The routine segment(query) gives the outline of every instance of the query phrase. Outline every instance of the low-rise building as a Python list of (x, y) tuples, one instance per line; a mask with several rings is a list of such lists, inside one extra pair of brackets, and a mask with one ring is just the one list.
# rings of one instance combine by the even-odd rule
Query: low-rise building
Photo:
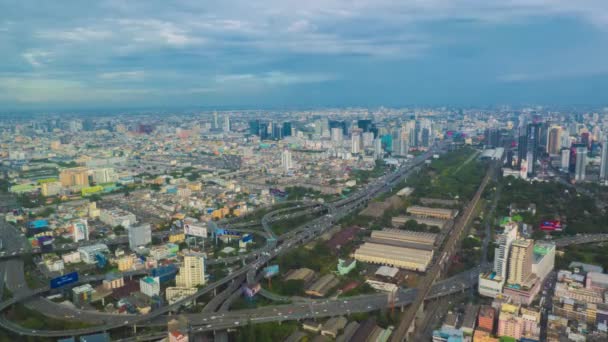
[(168, 287), (165, 292), (165, 297), (169, 305), (173, 304), (178, 301), (182, 299), (195, 294), (199, 290), (194, 287)]
[(326, 296), (331, 289), (338, 285), (339, 281), (333, 274), (328, 274), (323, 276), (313, 283), (305, 292), (305, 293), (309, 295), (318, 297), (322, 297)]
[(77, 250), (79, 253), (82, 261), (88, 264), (96, 264), (96, 254), (101, 253), (108, 253), (109, 251), (107, 245), (103, 244), (96, 244), (80, 247)]
[(140, 279), (140, 290), (141, 292), (149, 297), (151, 297), (160, 295), (160, 282), (159, 277), (153, 277), (147, 276)]
[(411, 206), (406, 209), (408, 214), (423, 217), (429, 217), (441, 219), (446, 220), (453, 219), (457, 215), (457, 211), (451, 209), (435, 208), (419, 206)]
[(364, 262), (397, 267), (411, 270), (422, 271), (426, 270), (432, 259), (433, 255), (433, 251), (416, 249), (404, 247), (400, 247), (374, 243), (366, 242), (355, 251), (354, 258), (359, 261)]
[(346, 325), (348, 321), (346, 318), (339, 316), (341, 317), (333, 317), (328, 320), (323, 325), (321, 329), (321, 335), (330, 337), (334, 339), (337, 337), (339, 331), (343, 329)]

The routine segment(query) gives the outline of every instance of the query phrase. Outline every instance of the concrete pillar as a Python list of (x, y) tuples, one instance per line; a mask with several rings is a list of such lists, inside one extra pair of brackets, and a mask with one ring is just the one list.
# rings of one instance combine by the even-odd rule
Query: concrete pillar
[(136, 325), (133, 325), (133, 333), (136, 334), (137, 332), (137, 330)]
[(214, 296), (218, 295), (216, 294), (217, 288), (214, 288), (213, 292), (214, 294)]

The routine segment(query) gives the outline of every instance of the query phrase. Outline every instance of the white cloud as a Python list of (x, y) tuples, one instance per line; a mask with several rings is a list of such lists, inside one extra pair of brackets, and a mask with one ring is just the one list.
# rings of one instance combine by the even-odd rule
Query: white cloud
[(57, 30), (41, 31), (37, 33), (37, 37), (44, 39), (51, 40), (58, 40), (80, 42), (89, 42), (93, 40), (101, 40), (108, 39), (112, 37), (112, 32), (108, 30), (102, 29), (101, 30), (97, 29), (82, 27), (75, 27), (77, 28), (66, 30)]
[(109, 72), (101, 73), (97, 76), (101, 79), (110, 80), (138, 80), (144, 78), (146, 72), (142, 71), (119, 71), (117, 72)]
[(30, 50), (32, 51), (27, 51), (23, 53), (22, 54), (22, 58), (26, 60), (31, 66), (36, 67), (41, 67), (50, 60), (49, 59), (48, 57), (52, 54), (46, 51), (36, 50)]
[(331, 81), (338, 79), (336, 75), (332, 74), (316, 73), (289, 73), (278, 71), (273, 71), (257, 74), (238, 74), (218, 75), (215, 79), (217, 83), (222, 84), (228, 83), (232, 85), (252, 85), (269, 86), (286, 85), (308, 83), (321, 83)]

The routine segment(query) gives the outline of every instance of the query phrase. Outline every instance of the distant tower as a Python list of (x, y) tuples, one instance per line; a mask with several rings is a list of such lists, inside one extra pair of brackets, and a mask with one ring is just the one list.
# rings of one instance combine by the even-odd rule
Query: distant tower
[(211, 128), (216, 129), (219, 127), (218, 120), (218, 115), (216, 111), (215, 111), (213, 115), (213, 127)]
[(561, 151), (561, 169), (567, 171), (569, 170), (570, 160), (570, 149), (568, 148), (563, 148)]
[(513, 241), (517, 238), (518, 234), (518, 228), (517, 224), (507, 224), (504, 229), (503, 233), (497, 237), (497, 245), (498, 245), (495, 249), (494, 265), (493, 269), (497, 276), (501, 277), (502, 282), (506, 279), (507, 271), (507, 264), (509, 257), (509, 252)]
[(356, 154), (360, 153), (361, 143), (361, 136), (360, 132), (356, 131), (354, 131), (353, 133), (352, 131), (351, 142), (351, 153)]
[(336, 143), (341, 144), (343, 141), (343, 129), (340, 127), (333, 127), (335, 128), (331, 128), (331, 140)]
[(608, 180), (608, 135), (606, 135), (603, 140), (602, 143), (601, 157), (600, 172), (600, 180)]
[(229, 114), (226, 114), (224, 117), (224, 122), (223, 131), (226, 132), (230, 132), (231, 128), (231, 123)]
[(534, 245), (533, 240), (527, 239), (522, 239), (513, 241), (509, 261), (509, 267), (508, 284), (517, 284), (521, 285), (525, 283), (528, 278), (532, 273), (533, 249)]
[(383, 154), (382, 147), (382, 142), (380, 138), (376, 138), (373, 143), (374, 145), (374, 155), (375, 159), (382, 159)]
[(559, 126), (552, 126), (549, 130), (548, 138), (547, 142), (546, 151), (549, 155), (558, 155), (559, 153), (562, 141), (562, 128)]
[(587, 147), (583, 146), (580, 146), (576, 147), (576, 154), (575, 175), (575, 180), (578, 181), (583, 181), (585, 178), (585, 160), (587, 152)]
[(282, 152), (281, 157), (281, 164), (284, 171), (287, 172), (291, 169), (292, 169), (292, 158), (291, 153), (288, 149), (284, 149)]

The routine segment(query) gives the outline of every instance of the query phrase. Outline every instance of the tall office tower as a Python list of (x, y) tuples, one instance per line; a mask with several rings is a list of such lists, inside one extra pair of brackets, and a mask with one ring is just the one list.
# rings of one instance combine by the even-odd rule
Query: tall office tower
[(371, 147), (373, 144), (374, 136), (373, 132), (364, 132), (362, 135), (362, 140), (363, 146), (364, 148)]
[(190, 288), (205, 284), (205, 255), (201, 253), (196, 253), (192, 252), (184, 255), (183, 264), (180, 268), (178, 273), (176, 277), (176, 286)]
[(92, 119), (88, 118), (83, 121), (83, 130), (86, 131), (93, 131), (95, 128), (95, 123)]
[(430, 145), (430, 132), (429, 128), (425, 127), (423, 129), (422, 127), (421, 138), (421, 146), (424, 147), (429, 147)]
[(212, 128), (214, 129), (218, 129), (219, 127), (218, 119), (218, 115), (216, 111), (213, 114), (213, 121)]
[(497, 128), (493, 127), (487, 129), (485, 134), (486, 136), (486, 144), (491, 147), (497, 147), (499, 146), (499, 142), (500, 132)]
[(529, 124), (527, 128), (527, 146), (526, 157), (528, 164), (528, 177), (532, 177), (536, 174), (538, 157), (538, 152), (540, 140), (541, 128), (541, 123), (535, 123), (533, 124)]
[(292, 169), (292, 157), (291, 153), (288, 149), (284, 149), (282, 152), (281, 157), (281, 165), (284, 171), (287, 172), (291, 169)]
[(406, 132), (408, 135), (408, 145), (412, 147), (416, 147), (416, 141), (417, 143), (416, 134), (416, 122), (415, 120), (411, 120), (406, 123), (405, 128)]
[(546, 152), (550, 155), (559, 155), (562, 143), (562, 128), (559, 126), (552, 126), (549, 130), (548, 134), (548, 138), (546, 148)]
[(361, 145), (361, 135), (359, 131), (353, 131), (351, 137), (351, 152), (352, 154), (356, 154), (360, 153)]
[(403, 127), (400, 131), (399, 148), (399, 155), (404, 156), (406, 156), (409, 152), (409, 136), (407, 132)]
[(525, 130), (522, 135), (520, 131), (520, 134), (518, 138), (518, 153), (517, 168), (521, 170), (523, 160), (526, 159), (527, 151), (527, 137), (525, 134)]
[(84, 187), (89, 186), (88, 169), (84, 167), (78, 167), (72, 168), (62, 170), (59, 176), (61, 184), (65, 187), (76, 186), (80, 186)]
[(329, 128), (338, 128), (342, 129), (343, 135), (344, 136), (348, 135), (348, 131), (346, 123), (347, 122), (341, 121), (330, 120), (329, 123)]
[(496, 240), (497, 246), (495, 249), (494, 265), (493, 269), (497, 277), (501, 277), (500, 280), (503, 281), (506, 279), (507, 271), (507, 264), (509, 256), (509, 252), (513, 241), (517, 239), (518, 235), (518, 227), (516, 223), (512, 223), (505, 225), (504, 230), (502, 234), (498, 235)]
[(533, 253), (534, 245), (533, 240), (529, 239), (519, 239), (512, 242), (509, 263), (509, 273), (507, 282), (510, 284), (517, 284), (522, 285), (527, 281), (532, 272)]
[(254, 135), (259, 135), (260, 131), (260, 121), (258, 120), (253, 120), (249, 121), (249, 134)]
[(569, 170), (570, 160), (570, 149), (567, 148), (563, 148), (561, 151), (561, 165), (560, 165), (562, 170), (567, 171)]
[(283, 134), (283, 128), (281, 124), (277, 123), (273, 123), (272, 136), (273, 139), (275, 140), (279, 140), (283, 138), (282, 132)]
[(229, 114), (228, 113), (224, 116), (224, 120), (223, 131), (226, 132), (230, 132), (231, 130), (231, 123)]
[(602, 143), (601, 157), (600, 172), (600, 180), (608, 180), (608, 135), (607, 135), (603, 138)]
[(335, 127), (331, 128), (331, 140), (336, 143), (341, 144), (343, 141), (343, 129), (340, 127)]
[(131, 250), (135, 250), (138, 246), (144, 246), (151, 242), (151, 228), (150, 224), (144, 224), (137, 226), (130, 226), (128, 229), (128, 234), (129, 246)]
[(383, 155), (382, 146), (382, 142), (380, 138), (376, 138), (373, 142), (374, 148), (374, 155), (375, 159), (382, 159)]
[(586, 161), (587, 147), (583, 146), (580, 146), (576, 147), (576, 153), (575, 176), (575, 180), (578, 181), (583, 181), (585, 178), (585, 170), (586, 164), (585, 166)]
[(329, 138), (331, 133), (330, 132), (329, 120), (326, 118), (322, 119), (321, 120), (321, 136), (327, 138)]
[(284, 122), (282, 128), (282, 136), (285, 137), (292, 136), (292, 126), (291, 122)]
[(257, 135), (259, 136), (261, 140), (265, 140), (269, 138), (268, 131), (268, 127), (269, 123), (263, 122), (259, 122), (258, 120), (258, 131)]
[(590, 148), (592, 141), (590, 137), (590, 133), (588, 132), (583, 132), (581, 135), (581, 143), (585, 145), (588, 148)]

